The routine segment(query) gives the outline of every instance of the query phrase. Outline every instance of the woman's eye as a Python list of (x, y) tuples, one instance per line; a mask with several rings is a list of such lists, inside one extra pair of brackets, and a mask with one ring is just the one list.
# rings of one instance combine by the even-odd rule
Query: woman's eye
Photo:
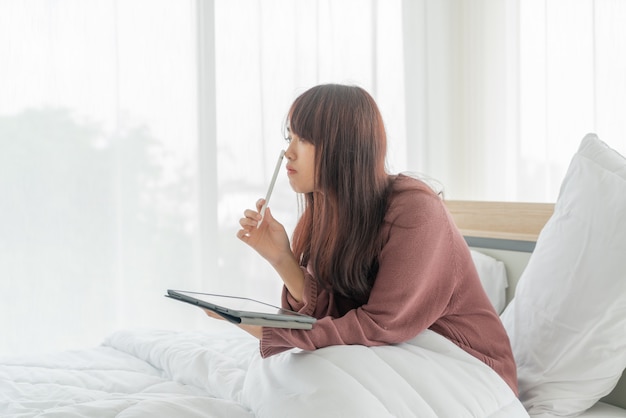
[(288, 137), (285, 137), (285, 141), (289, 144), (292, 142), (292, 138), (290, 136), (286, 136)]

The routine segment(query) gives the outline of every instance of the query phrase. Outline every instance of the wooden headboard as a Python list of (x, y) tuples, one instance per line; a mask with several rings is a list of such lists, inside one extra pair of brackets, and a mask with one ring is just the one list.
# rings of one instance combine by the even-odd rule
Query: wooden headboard
[(464, 236), (468, 237), (501, 239), (517, 241), (535, 242), (541, 230), (554, 211), (554, 204), (546, 203), (487, 202), (479, 201), (463, 201), (451, 200), (445, 202), (454, 219)]
[[(464, 236), (469, 246), (504, 262), (510, 286), (507, 290), (507, 304), (513, 297), (517, 283), (529, 259), (540, 232), (554, 211), (554, 204), (539, 203), (494, 202), (449, 200), (445, 202), (457, 226)], [(626, 372), (622, 377), (613, 391), (601, 401), (626, 409)]]

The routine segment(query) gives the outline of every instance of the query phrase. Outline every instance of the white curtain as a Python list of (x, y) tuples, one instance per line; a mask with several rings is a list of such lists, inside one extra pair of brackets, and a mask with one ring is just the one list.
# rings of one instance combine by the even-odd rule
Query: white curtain
[(200, 285), (199, 184), (197, 157), (198, 136), (195, 3), (191, 1), (37, 1), (0, 1), (0, 308), (0, 353), (18, 353), (97, 345), (105, 335), (119, 328), (153, 326), (189, 328), (201, 319), (194, 312), (172, 309), (163, 296), (167, 287), (196, 287)]
[[(280, 282), (267, 263), (234, 237), (242, 211), (264, 195), (280, 148), (284, 147), (282, 128), (290, 102), (308, 87), (325, 82), (354, 83), (370, 90), (379, 104), (389, 132), (389, 171), (411, 171), (441, 184), (447, 198), (540, 201), (554, 201), (567, 165), (583, 134), (593, 131), (615, 148), (625, 153), (626, 65), (622, 51), (626, 50), (625, 7), (620, 0), (312, 0), (187, 0), (99, 0), (0, 0), (0, 331), (0, 355), (97, 345), (108, 333), (121, 328), (193, 329), (222, 326), (193, 308), (162, 297), (167, 288), (236, 293), (278, 304)], [(270, 203), (274, 213), (290, 232), (297, 218), (297, 202), (282, 172)]]
[(461, 199), (554, 202), (569, 162), (584, 135), (592, 131), (622, 154), (626, 152), (626, 57), (623, 52), (626, 48), (626, 1), (616, 0), (404, 0), (405, 42), (414, 42), (418, 48), (405, 49), (405, 60), (407, 91), (407, 143), (412, 146), (408, 162), (443, 183), (447, 198)]
[[(391, 2), (196, 1), (136, 0), (115, 1), (49, 0), (17, 1), (1, 0), (0, 9), (0, 271), (2, 290), (0, 294), (0, 354), (36, 352), (95, 345), (115, 329), (142, 327), (170, 329), (193, 329), (219, 326), (196, 309), (162, 297), (167, 288), (236, 293), (278, 303), (281, 283), (267, 264), (235, 237), (242, 211), (264, 195), (280, 148), (285, 147), (281, 129), (290, 103), (302, 90), (321, 82), (344, 82), (362, 85), (379, 98), (390, 127), (390, 136), (404, 137), (402, 53), (401, 3)], [(272, 209), (290, 230), (294, 226), (298, 207), (283, 173), (272, 198)], [(405, 158), (402, 145), (393, 145), (391, 154)]]

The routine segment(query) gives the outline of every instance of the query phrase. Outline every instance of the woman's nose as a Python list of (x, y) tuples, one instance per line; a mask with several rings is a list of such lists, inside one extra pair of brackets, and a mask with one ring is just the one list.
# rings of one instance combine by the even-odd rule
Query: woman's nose
[(295, 155), (292, 148), (293, 142), (289, 144), (285, 152), (285, 157), (289, 160), (293, 160), (295, 156)]

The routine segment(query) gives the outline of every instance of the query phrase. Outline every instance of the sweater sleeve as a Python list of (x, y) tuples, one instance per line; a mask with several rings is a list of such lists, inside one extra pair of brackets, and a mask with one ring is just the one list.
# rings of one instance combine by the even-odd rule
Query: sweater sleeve
[[(351, 310), (341, 317), (331, 315), (320, 317), (311, 330), (264, 328), (261, 343), (261, 355), (265, 357), (295, 347), (308, 350), (339, 344), (357, 344), (370, 346), (403, 342), (415, 336), (431, 325), (442, 316), (451, 302), (456, 283), (453, 230), (441, 199), (433, 194), (421, 191), (402, 193), (395, 198), (386, 215), (387, 241), (382, 250), (379, 259), (379, 270), (368, 301), (365, 305)], [(317, 292), (313, 290), (315, 280), (309, 277), (307, 293), (309, 300), (299, 307), (300, 312)], [(310, 313), (321, 310), (313, 308), (303, 310)], [(328, 305), (329, 299), (326, 294), (324, 302)]]
[(317, 317), (324, 316), (323, 312), (325, 311), (329, 303), (327, 291), (326, 292), (318, 287), (317, 282), (309, 271), (305, 267), (301, 267), (304, 275), (304, 282), (303, 297), (302, 301), (297, 301), (289, 292), (285, 285), (283, 286), (282, 297), (282, 307), (287, 309), (307, 315)]

